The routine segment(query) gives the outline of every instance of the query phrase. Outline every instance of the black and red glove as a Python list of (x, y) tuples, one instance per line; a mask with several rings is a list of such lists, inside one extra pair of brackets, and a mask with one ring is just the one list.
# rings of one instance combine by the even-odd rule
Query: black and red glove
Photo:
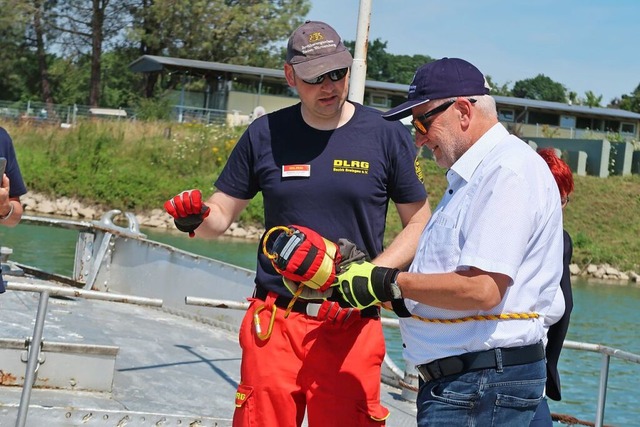
[(202, 202), (202, 195), (200, 190), (193, 189), (184, 191), (165, 202), (164, 205), (165, 210), (174, 218), (174, 222), (178, 230), (189, 233), (190, 238), (195, 236), (195, 231), (198, 227), (210, 213), (210, 208)]

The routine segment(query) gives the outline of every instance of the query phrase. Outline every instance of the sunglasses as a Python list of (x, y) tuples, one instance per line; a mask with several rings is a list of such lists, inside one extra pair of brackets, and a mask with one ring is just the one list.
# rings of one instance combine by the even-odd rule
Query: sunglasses
[(319, 84), (323, 82), (327, 75), (331, 81), (336, 82), (341, 80), (345, 77), (348, 72), (349, 68), (343, 68), (341, 69), (335, 70), (321, 75), (311, 80), (307, 80), (303, 79), (304, 82), (311, 85), (315, 85)]
[[(418, 132), (423, 135), (427, 135), (431, 123), (427, 123), (427, 119), (435, 115), (443, 112), (456, 102), (457, 98), (448, 101), (421, 115), (413, 119), (411, 123), (416, 130)], [(478, 100), (471, 98), (467, 99), (473, 104)]]

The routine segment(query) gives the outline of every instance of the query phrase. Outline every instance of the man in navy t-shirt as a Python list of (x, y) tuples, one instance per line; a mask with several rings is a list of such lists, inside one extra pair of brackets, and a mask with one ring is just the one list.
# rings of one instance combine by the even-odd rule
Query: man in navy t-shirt
[[(417, 237), (430, 214), (426, 191), (415, 161), (417, 151), (410, 134), (402, 124), (383, 121), (380, 112), (346, 100), (352, 57), (333, 28), (323, 22), (309, 21), (294, 31), (289, 40), (284, 70), (288, 84), (297, 90), (301, 103), (257, 118), (242, 135), (215, 184), (217, 191), (203, 204), (199, 190), (185, 191), (164, 204), (180, 229), (205, 238), (217, 237), (227, 229), (254, 196), (261, 192), (264, 200), (265, 227), (296, 225), (310, 228), (329, 240), (348, 239), (374, 258), (382, 252), (388, 201), (393, 200), (405, 230), (380, 259), (388, 266), (403, 267), (409, 265), (417, 244)], [(306, 414), (309, 425), (383, 426), (389, 413), (380, 403), (380, 371), (385, 352), (384, 338), (377, 306), (361, 311), (350, 309), (337, 292), (327, 300), (297, 300), (290, 315), (283, 315), (293, 295), (283, 284), (283, 279), (259, 247), (255, 291), (240, 331), (240, 344), (243, 350), (240, 385), (237, 392), (234, 426), (300, 426)], [(275, 309), (275, 320), (268, 332), (257, 333), (254, 314), (266, 330)]]
[[(4, 174), (1, 175), (0, 190), (0, 225), (10, 227), (16, 226), (20, 221), (23, 212), (23, 208), (20, 202), (20, 196), (26, 194), (27, 190), (21, 175), (19, 166), (16, 157), (13, 143), (8, 133), (4, 128), (0, 127), (0, 157), (5, 159), (0, 161), (5, 162)], [(0, 269), (0, 293), (4, 292), (5, 287)]]

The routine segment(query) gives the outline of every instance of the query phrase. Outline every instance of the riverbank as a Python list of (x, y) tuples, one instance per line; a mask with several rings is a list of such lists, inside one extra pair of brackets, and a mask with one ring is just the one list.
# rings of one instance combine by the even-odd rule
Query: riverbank
[[(77, 200), (65, 197), (53, 200), (43, 195), (34, 193), (29, 193), (20, 198), (26, 214), (40, 214), (57, 216), (83, 220), (98, 220), (109, 209), (96, 205), (86, 205)], [(582, 266), (573, 263), (570, 267), (571, 275), (604, 281), (604, 283), (624, 285), (631, 284), (640, 284), (640, 275), (633, 271), (622, 271), (608, 264), (589, 264)], [(161, 209), (154, 209), (149, 212), (135, 215), (140, 226), (163, 229), (174, 229), (175, 225), (171, 216)], [(231, 237), (259, 240), (265, 230), (252, 226), (245, 226), (235, 222), (224, 235)]]

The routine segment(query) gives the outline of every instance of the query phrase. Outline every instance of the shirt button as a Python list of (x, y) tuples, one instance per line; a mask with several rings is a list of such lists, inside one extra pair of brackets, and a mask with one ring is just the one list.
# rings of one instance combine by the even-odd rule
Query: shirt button
[(448, 192), (449, 194), (453, 194), (453, 190), (451, 189), (449, 189)]

